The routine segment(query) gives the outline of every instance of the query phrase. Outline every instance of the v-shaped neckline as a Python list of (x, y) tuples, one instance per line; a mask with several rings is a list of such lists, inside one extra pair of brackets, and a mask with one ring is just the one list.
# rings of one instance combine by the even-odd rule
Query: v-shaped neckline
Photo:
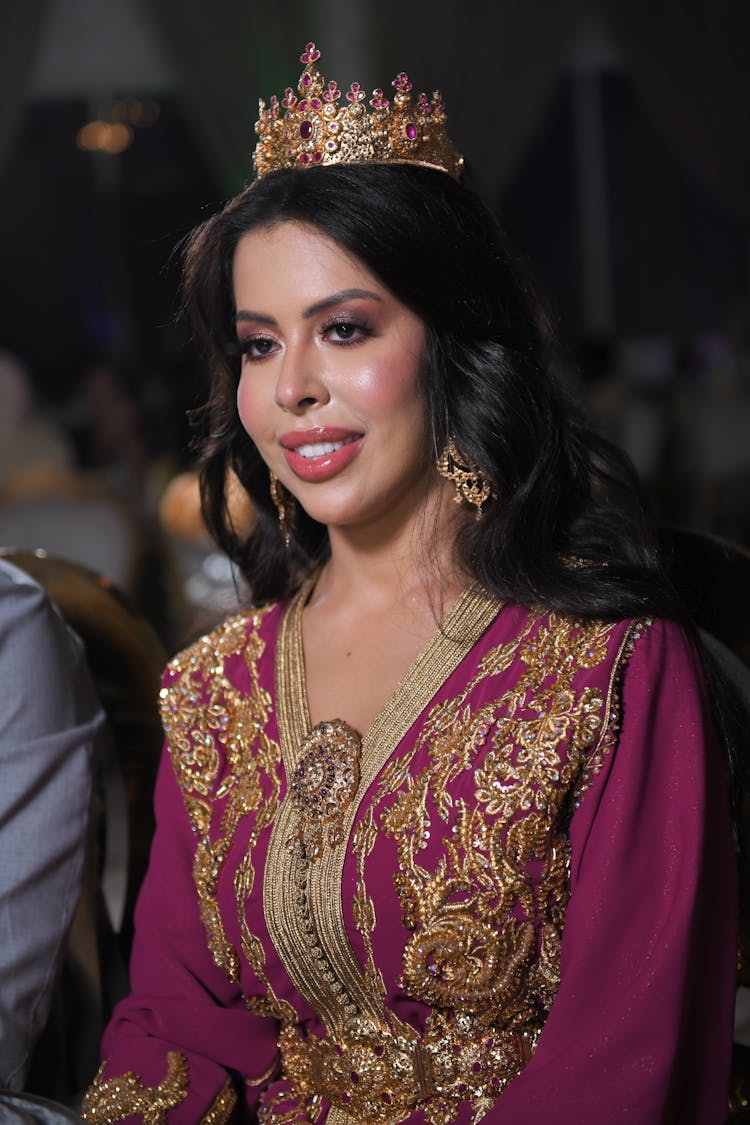
[[(354, 824), (367, 792), (423, 712), (501, 610), (503, 604), (475, 583), (462, 593), (433, 636), (392, 693), (362, 739), (358, 754), (356, 791), (347, 795), (338, 812), (335, 840), (322, 838), (320, 849), (313, 861), (303, 860), (290, 842), (300, 833), (300, 811), (290, 784), (280, 805), (272, 833), (263, 884), (264, 907), (270, 936), (295, 986), (332, 1033), (341, 1034), (341, 1021), (358, 1011), (380, 1026), (385, 1022), (380, 1003), (350, 945), (343, 914), (342, 895), (343, 869)], [(276, 651), (276, 714), (284, 769), (289, 783), (303, 759), (311, 725), (306, 689), (301, 632), (301, 613), (312, 586), (309, 582), (288, 605), (280, 623)], [(319, 944), (324, 964), (334, 967), (321, 975), (317, 961), (310, 959), (311, 942)], [(278, 888), (298, 888), (287, 896)], [(314, 729), (334, 724), (332, 719)]]
[[(363, 752), (386, 741), (392, 748), (398, 744), (424, 708), (500, 611), (502, 603), (475, 581), (461, 593), (426, 645), (390, 694), (366, 731), (361, 733)], [(304, 584), (287, 607), (280, 626), (276, 659), (277, 715), (282, 742), (292, 758), (312, 727), (307, 689), (302, 629), (302, 614), (317, 578), (316, 574)]]

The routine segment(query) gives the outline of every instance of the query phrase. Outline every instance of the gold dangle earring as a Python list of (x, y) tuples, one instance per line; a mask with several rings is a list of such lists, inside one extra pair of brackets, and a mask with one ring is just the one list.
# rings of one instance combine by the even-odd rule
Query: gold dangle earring
[(294, 499), (287, 491), (277, 476), (269, 470), (270, 482), (270, 492), (271, 498), (277, 510), (279, 524), (287, 550), (290, 545), (292, 525), (294, 521)]
[(495, 495), (490, 484), (476, 464), (465, 459), (459, 454), (452, 436), (448, 438), (445, 449), (435, 465), (439, 474), (454, 484), (455, 488), (454, 501), (459, 504), (465, 499), (476, 511), (476, 520), (481, 519), (483, 514), (482, 508), (489, 498)]

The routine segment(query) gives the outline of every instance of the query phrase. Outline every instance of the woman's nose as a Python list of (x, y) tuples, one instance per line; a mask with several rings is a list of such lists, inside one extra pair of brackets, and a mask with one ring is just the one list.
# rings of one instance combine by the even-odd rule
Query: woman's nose
[(276, 385), (276, 404), (289, 411), (296, 412), (304, 411), (312, 406), (322, 404), (330, 400), (321, 366), (321, 361), (313, 348), (297, 348), (287, 346)]

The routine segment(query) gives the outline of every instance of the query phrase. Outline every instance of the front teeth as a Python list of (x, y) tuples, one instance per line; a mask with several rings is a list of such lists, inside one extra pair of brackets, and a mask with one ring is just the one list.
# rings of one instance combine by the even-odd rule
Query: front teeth
[(307, 459), (313, 459), (328, 455), (336, 451), (344, 445), (354, 441), (354, 436), (346, 441), (332, 442), (323, 442), (311, 444), (307, 444), (297, 447), (296, 452)]

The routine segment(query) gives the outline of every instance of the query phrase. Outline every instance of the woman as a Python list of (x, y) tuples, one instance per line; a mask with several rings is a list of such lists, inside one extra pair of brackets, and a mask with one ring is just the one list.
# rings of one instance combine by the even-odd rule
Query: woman
[[(735, 971), (733, 854), (724, 778), (697, 655), (636, 521), (612, 503), (632, 489), (623, 470), (586, 430), (553, 378), (554, 342), (534, 296), (484, 207), (463, 186), (439, 98), (414, 104), (402, 74), (391, 106), (377, 90), (366, 115), (356, 83), (343, 102), (334, 83), (324, 83), (309, 44), (298, 93), (261, 110), (255, 184), (195, 233), (186, 256), (186, 300), (213, 375), (203, 466), (204, 509), (215, 536), (248, 576), (257, 607), (230, 620), (171, 661), (161, 690), (167, 747), (157, 793), (158, 831), (138, 910), (131, 996), (119, 1006), (104, 1039), (102, 1066), (83, 1107), (89, 1121), (199, 1122), (469, 1123), (720, 1122), (725, 1116)], [(225, 508), (224, 483), (231, 468), (258, 511), (251, 535), (235, 534)]]

